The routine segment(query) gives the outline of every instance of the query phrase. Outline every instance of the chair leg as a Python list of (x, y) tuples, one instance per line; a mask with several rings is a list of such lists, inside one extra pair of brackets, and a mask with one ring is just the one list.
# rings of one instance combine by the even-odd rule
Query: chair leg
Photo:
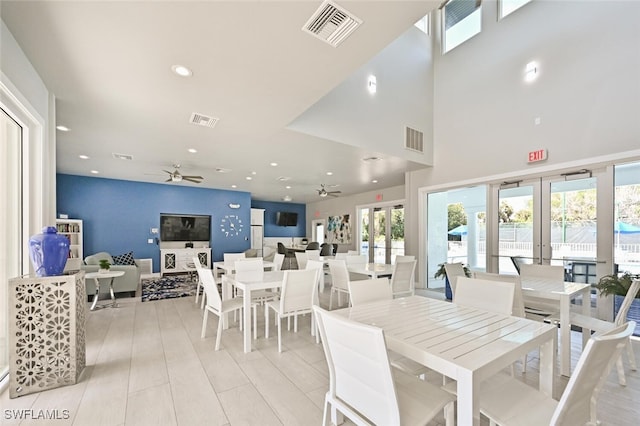
[(620, 355), (616, 361), (616, 366), (619, 383), (622, 386), (626, 386), (626, 381), (623, 363), (622, 358), (622, 354), (620, 354)]
[(265, 305), (265, 338), (269, 338), (269, 305)]
[(221, 317), (219, 317), (217, 334), (216, 339), (215, 350), (218, 351), (220, 346), (221, 339), (221, 335), (223, 330), (223, 322)]
[(454, 402), (449, 402), (444, 408), (445, 425), (448, 426), (454, 426), (455, 422), (454, 406)]
[(326, 426), (330, 424), (330, 423), (326, 422), (329, 420), (328, 416), (328, 412), (329, 404), (327, 396), (325, 396), (324, 408), (323, 413), (323, 423), (322, 421), (323, 426)]
[(205, 338), (207, 321), (208, 319), (208, 312), (210, 312), (206, 309), (205, 309), (203, 317), (203, 320), (201, 334), (201, 338)]
[(278, 334), (278, 350), (280, 354), (282, 352), (281, 339), (281, 319), (278, 315), (278, 322), (277, 326)]
[(637, 367), (635, 359), (635, 357), (632, 345), (630, 338), (626, 345), (627, 347), (627, 352), (631, 371), (637, 371)]
[[(196, 289), (195, 303), (197, 304), (198, 302), (200, 290), (201, 285), (199, 281), (198, 281)], [(204, 298), (204, 295), (203, 296)]]
[(257, 305), (254, 305), (253, 308), (253, 331), (254, 336), (253, 337), (255, 341), (257, 338)]
[(331, 312), (332, 308), (332, 304), (333, 294), (334, 292), (333, 287), (330, 291), (330, 298), (329, 309)]

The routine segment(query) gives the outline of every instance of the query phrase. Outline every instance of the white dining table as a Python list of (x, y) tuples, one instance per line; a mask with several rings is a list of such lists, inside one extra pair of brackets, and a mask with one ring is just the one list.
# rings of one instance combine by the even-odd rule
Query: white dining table
[(347, 263), (347, 269), (349, 272), (367, 275), (372, 278), (377, 278), (381, 276), (390, 276), (393, 272), (393, 265), (389, 264), (375, 263), (353, 263), (351, 264)]
[[(560, 312), (560, 374), (567, 376), (571, 376), (571, 323), (570, 319), (571, 309), (571, 301), (582, 295), (582, 302), (581, 313), (587, 316), (591, 315), (590, 299), (591, 285), (586, 283), (562, 282), (553, 279), (521, 276), (521, 282), (524, 302), (526, 307), (527, 297), (533, 297), (548, 300), (559, 304)], [(590, 338), (591, 331), (587, 329), (582, 329), (583, 344)]]
[(419, 296), (381, 301), (336, 311), (355, 321), (383, 328), (388, 348), (457, 381), (457, 425), (478, 425), (480, 421), (479, 404), (479, 391), (481, 382), (499, 372), (532, 350), (540, 348), (540, 372), (539, 389), (551, 397), (553, 390), (557, 336), (556, 328), (551, 325), (523, 318), (504, 315)]
[(234, 286), (243, 291), (243, 319), (244, 327), (243, 332), (244, 352), (248, 353), (252, 351), (251, 340), (251, 315), (252, 311), (251, 306), (251, 292), (256, 291), (281, 287), (285, 271), (265, 271), (262, 280), (256, 281), (237, 281), (234, 274), (226, 274), (222, 276), (222, 300), (227, 300), (232, 297)]
[[(227, 263), (223, 261), (213, 262), (214, 276), (219, 277), (221, 273), (230, 274), (234, 273), (235, 262)], [(263, 265), (266, 270), (274, 270), (275, 266), (275, 263), (271, 261), (263, 261)], [(244, 258), (247, 259), (252, 259), (250, 258)]]

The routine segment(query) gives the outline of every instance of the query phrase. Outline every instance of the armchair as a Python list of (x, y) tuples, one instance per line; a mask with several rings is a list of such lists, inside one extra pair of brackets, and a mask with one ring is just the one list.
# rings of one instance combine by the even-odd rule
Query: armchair
[[(103, 259), (108, 260), (111, 265), (110, 270), (115, 271), (125, 271), (124, 275), (120, 277), (116, 277), (113, 282), (113, 288), (114, 292), (136, 292), (140, 282), (140, 269), (137, 264), (131, 265), (115, 265), (113, 258), (108, 252), (100, 252), (86, 257), (84, 263), (80, 268), (86, 272), (98, 272), (99, 268), (99, 261)], [(87, 294), (95, 294), (95, 285), (93, 280), (86, 280)], [(108, 286), (104, 286), (99, 291), (107, 293), (109, 290)]]

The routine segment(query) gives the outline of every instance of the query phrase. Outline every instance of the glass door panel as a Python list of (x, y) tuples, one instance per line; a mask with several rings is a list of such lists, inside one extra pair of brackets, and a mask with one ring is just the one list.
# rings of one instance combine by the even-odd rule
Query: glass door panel
[(373, 263), (387, 263), (387, 247), (388, 249), (387, 240), (387, 209), (375, 208), (373, 214), (373, 242), (374, 246), (373, 255)]
[(390, 252), (388, 260), (384, 263), (390, 263), (394, 264), (396, 256), (400, 255), (401, 256), (405, 254), (404, 237), (404, 207), (401, 205), (391, 207), (390, 215), (391, 219), (390, 228)]
[(370, 208), (364, 208), (360, 210), (360, 240), (359, 244), (360, 250), (360, 254), (369, 256), (367, 257), (372, 259), (372, 254), (369, 252), (372, 247), (370, 244), (370, 237), (371, 233), (370, 226)]
[(534, 259), (534, 185), (530, 184), (511, 188), (503, 188), (499, 189), (498, 203), (499, 207), (498, 216), (498, 272), (502, 274), (518, 274), (517, 264), (522, 263), (533, 263)]

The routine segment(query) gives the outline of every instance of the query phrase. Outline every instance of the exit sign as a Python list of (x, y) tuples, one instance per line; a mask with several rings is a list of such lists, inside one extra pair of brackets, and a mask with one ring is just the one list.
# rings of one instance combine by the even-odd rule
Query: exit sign
[(541, 150), (532, 151), (528, 153), (528, 163), (532, 163), (546, 160), (547, 158), (547, 150), (545, 149), (539, 149)]

